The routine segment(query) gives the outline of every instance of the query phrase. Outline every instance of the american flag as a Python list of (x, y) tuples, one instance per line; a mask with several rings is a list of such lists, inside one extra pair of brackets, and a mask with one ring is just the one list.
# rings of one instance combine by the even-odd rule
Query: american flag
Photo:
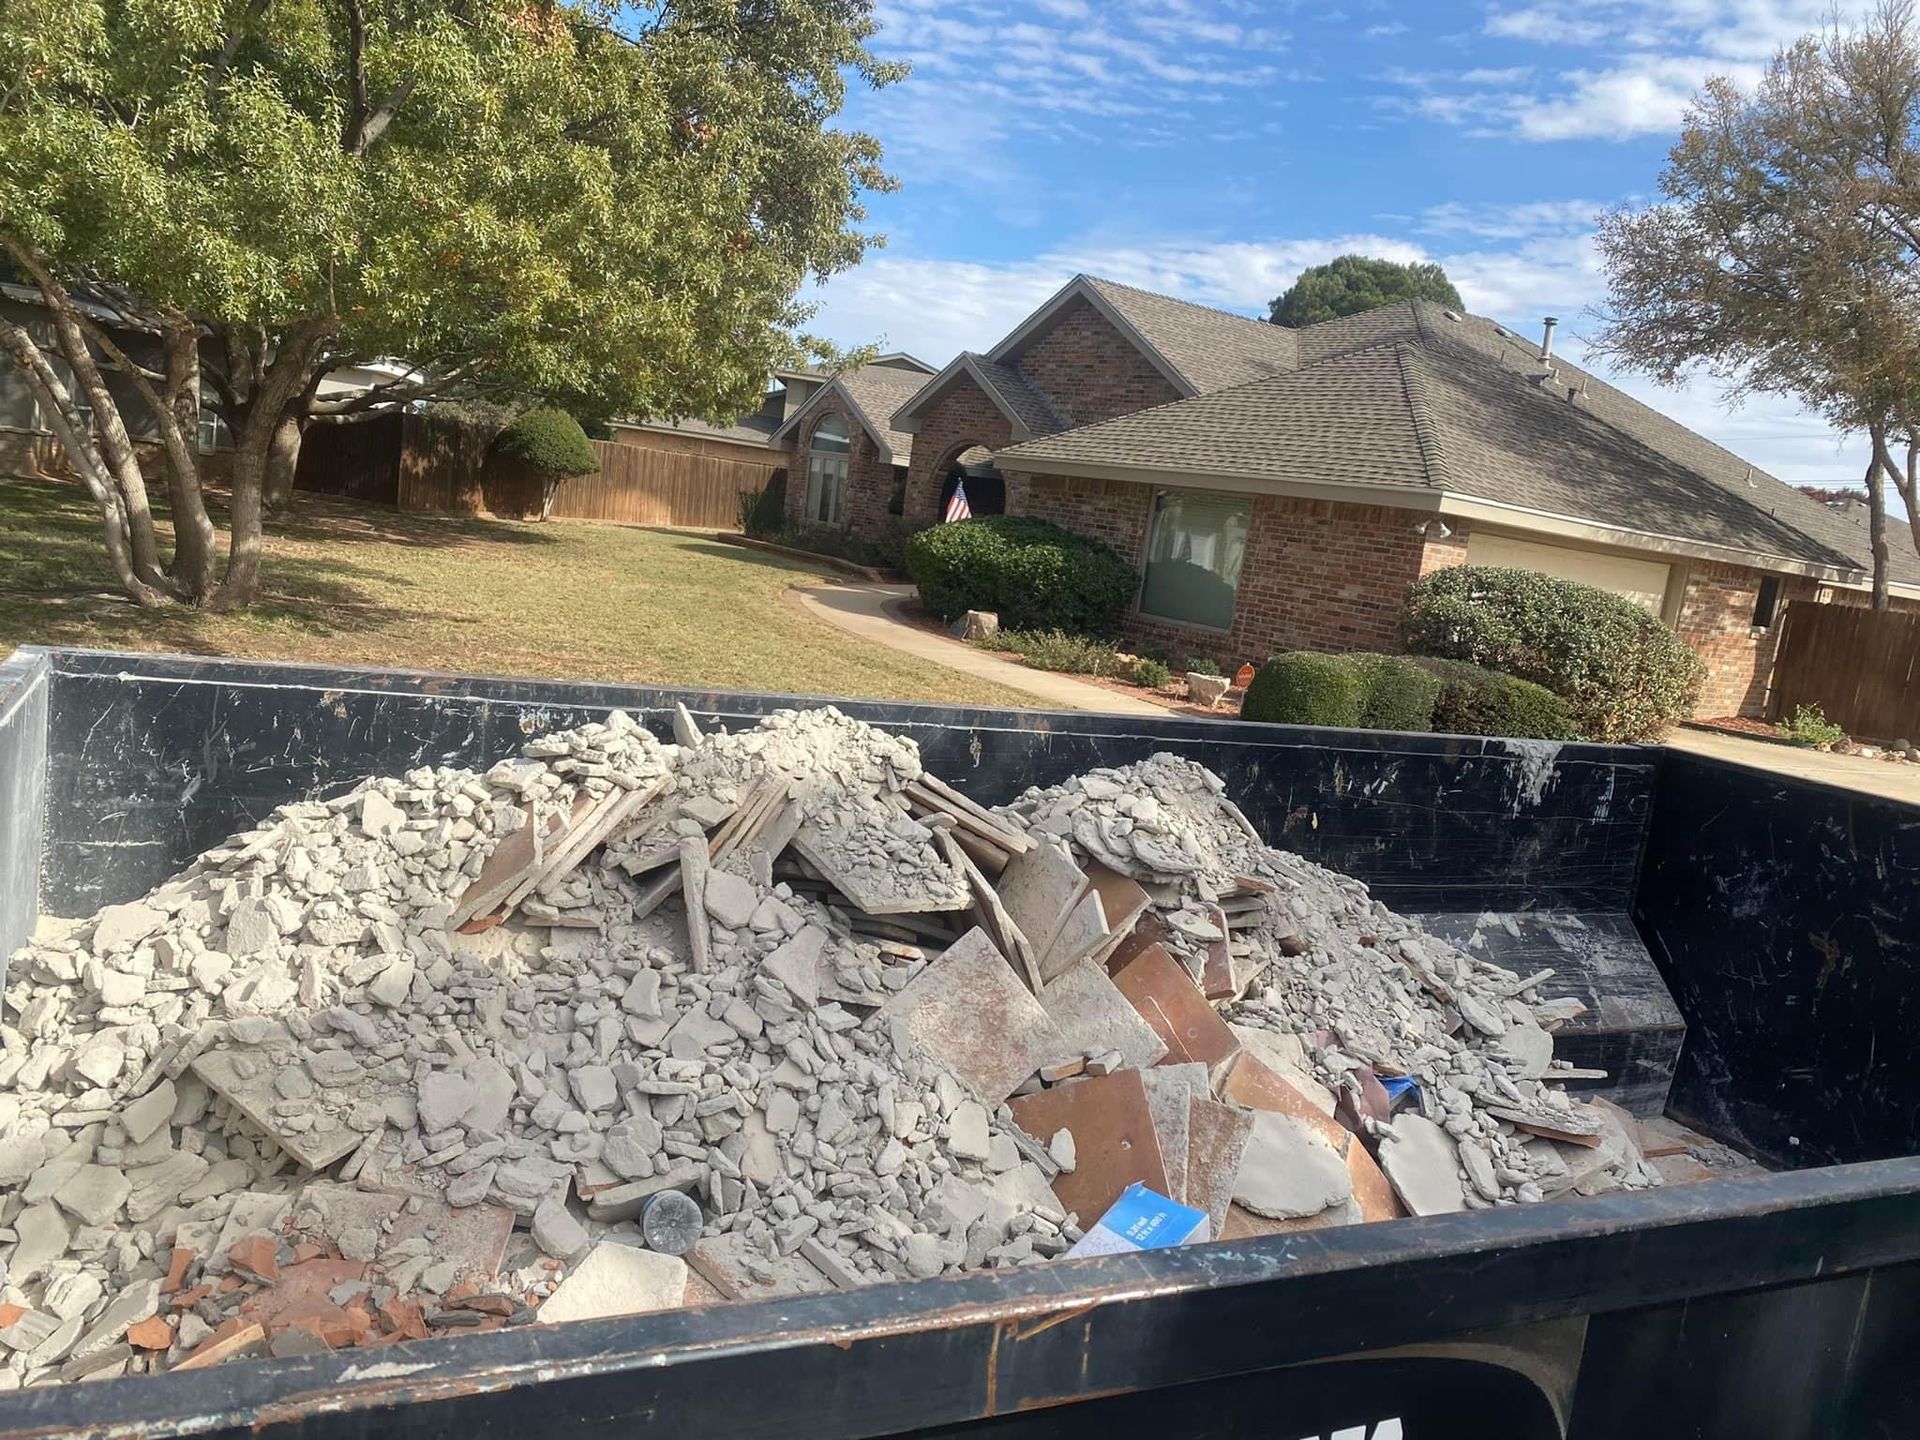
[(964, 490), (964, 481), (957, 484), (944, 514), (944, 522), (948, 523), (970, 519), (973, 515)]

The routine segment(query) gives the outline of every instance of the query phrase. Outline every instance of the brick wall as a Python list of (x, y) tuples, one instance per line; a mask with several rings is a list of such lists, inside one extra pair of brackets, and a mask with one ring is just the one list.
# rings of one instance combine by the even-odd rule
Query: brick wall
[(1684, 641), (1706, 662), (1708, 674), (1694, 712), (1696, 718), (1764, 714), (1786, 604), (1792, 600), (1813, 598), (1819, 586), (1805, 577), (1782, 576), (1780, 603), (1773, 625), (1761, 632), (1751, 626), (1763, 572), (1750, 568), (1698, 561), (1691, 564), (1676, 630)]
[[(975, 444), (996, 451), (1011, 443), (1011, 426), (999, 408), (984, 394), (970, 376), (963, 376), (921, 414), (921, 428), (913, 437), (904, 519), (907, 528), (918, 529), (937, 521), (941, 486), (955, 456)], [(1014, 511), (1010, 490), (1007, 511)]]
[[(1162, 647), (1176, 655), (1203, 654), (1230, 665), (1291, 649), (1386, 650), (1397, 648), (1398, 623), (1406, 590), (1421, 573), (1427, 544), (1414, 528), (1421, 516), (1405, 510), (1266, 496), (1252, 497), (1249, 537), (1233, 627), (1223, 632), (1130, 614), (1124, 631), (1138, 643)], [(1144, 564), (1153, 490), (1144, 484), (1035, 476), (1028, 482), (1023, 511), (1102, 539), (1138, 565)]]
[(1053, 324), (1011, 363), (1034, 385), (1070, 426), (1085, 425), (1176, 400), (1180, 397), (1170, 381), (1084, 299), (1077, 299), (1058, 315)]
[(857, 419), (840, 405), (837, 396), (824, 401), (800, 426), (790, 464), (787, 494), (787, 515), (795, 525), (808, 524), (807, 493), (810, 479), (808, 461), (813, 431), (830, 413), (839, 416), (845, 425), (851, 443), (844, 511), (844, 526), (858, 536), (875, 544), (885, 544), (898, 528), (889, 508), (894, 482), (891, 458), (882, 453)]

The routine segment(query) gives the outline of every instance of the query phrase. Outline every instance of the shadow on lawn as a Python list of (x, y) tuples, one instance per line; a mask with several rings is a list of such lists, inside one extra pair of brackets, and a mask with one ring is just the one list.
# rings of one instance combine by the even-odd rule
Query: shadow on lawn
[[(40, 643), (102, 646), (120, 644), (224, 654), (247, 635), (291, 632), (319, 636), (372, 629), (407, 617), (409, 610), (368, 600), (367, 580), (391, 589), (415, 589), (417, 584), (380, 566), (348, 560), (354, 541), (425, 546), (550, 539), (506, 533), (520, 528), (497, 522), (405, 517), (329, 501), (285, 524), (269, 523), (267, 545), (285, 537), (321, 553), (267, 554), (262, 566), (262, 596), (245, 611), (219, 617), (183, 607), (144, 612), (120, 594), (103, 552), (98, 515), (77, 483), (0, 478), (0, 643)], [(163, 550), (169, 543), (164, 508), (157, 507)], [(435, 537), (439, 525), (453, 527), (452, 536)]]
[(401, 512), (392, 508), (303, 492), (296, 494), (290, 511), (269, 519), (266, 533), (302, 543), (385, 543), (427, 548), (454, 548), (475, 544), (543, 546), (561, 543), (562, 537), (546, 524), (481, 517)]

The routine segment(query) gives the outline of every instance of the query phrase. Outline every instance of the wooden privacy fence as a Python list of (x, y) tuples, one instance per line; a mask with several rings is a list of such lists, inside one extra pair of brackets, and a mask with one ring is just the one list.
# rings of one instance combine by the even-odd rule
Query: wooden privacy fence
[[(303, 446), (298, 484), (303, 489), (396, 506), (404, 511), (528, 518), (539, 514), (542, 486), (526, 466), (493, 453), (490, 433), (428, 413), (344, 426), (311, 427)], [(763, 490), (783, 456), (751, 461), (655, 449), (643, 445), (594, 441), (601, 468), (597, 474), (572, 478), (559, 487), (552, 518), (598, 520), (645, 525), (722, 529), (738, 528), (741, 494)]]
[(1857, 606), (1793, 601), (1788, 607), (1776, 662), (1771, 702), (1773, 718), (1790, 717), (1797, 706), (1815, 705), (1851, 736), (1882, 741), (1920, 738), (1920, 613), (1877, 611)]
[[(562, 484), (552, 513), (555, 518), (607, 520), (638, 524), (719, 529), (738, 528), (741, 493), (757, 493), (767, 484), (773, 465), (649, 449), (634, 445), (594, 441), (602, 465), (599, 474), (577, 477)], [(537, 514), (538, 496), (536, 485), (533, 499)]]

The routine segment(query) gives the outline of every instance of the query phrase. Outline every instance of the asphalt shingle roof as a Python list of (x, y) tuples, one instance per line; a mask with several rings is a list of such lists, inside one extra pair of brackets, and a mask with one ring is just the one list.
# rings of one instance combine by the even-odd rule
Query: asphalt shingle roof
[(916, 360), (912, 365), (871, 363), (855, 370), (842, 371), (817, 391), (793, 417), (779, 426), (776, 435), (786, 432), (836, 385), (863, 424), (888, 450), (891, 464), (907, 465), (913, 437), (892, 427), (892, 418), (912, 396), (925, 386), (931, 371)]
[[(1182, 321), (1163, 307), (1154, 313), (1162, 335), (1185, 323), (1188, 352), (1258, 354), (1267, 334), (1287, 335), (1299, 368), (1010, 447), (995, 457), (1003, 467), (1043, 473), (1048, 463), (1134, 466), (1170, 473), (1299, 483), (1428, 485), (1456, 494), (1590, 522), (1800, 561), (1858, 570), (1871, 569), (1864, 524), (1836, 512), (1557, 356), (1551, 381), (1540, 383), (1537, 347), (1488, 320), (1412, 301), (1294, 331), (1166, 299), (1163, 304), (1200, 312)], [(1920, 585), (1920, 559), (1894, 546), (1893, 579)], [(1223, 344), (1228, 321), (1251, 333)]]
[(977, 354), (970, 354), (968, 358), (981, 376), (1005, 405), (1034, 436), (1043, 436), (1062, 430), (1067, 424), (1053, 409), (1043, 395), (1018, 371)]
[(1298, 368), (1297, 332), (1242, 316), (1105, 280), (1087, 276), (1090, 286), (1130, 323), (1141, 336), (1201, 394)]

